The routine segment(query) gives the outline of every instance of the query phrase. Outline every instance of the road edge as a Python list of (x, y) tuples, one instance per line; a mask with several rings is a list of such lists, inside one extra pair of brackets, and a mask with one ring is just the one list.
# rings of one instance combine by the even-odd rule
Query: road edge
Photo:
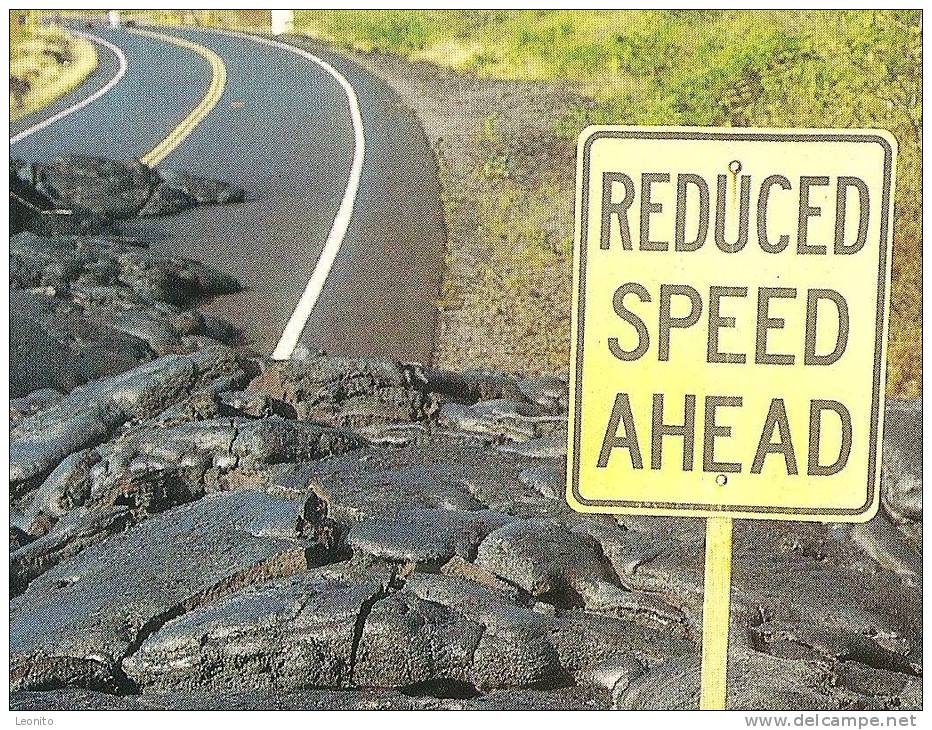
[(79, 110), (84, 108), (103, 96), (114, 88), (122, 79), (129, 67), (124, 51), (114, 44), (98, 36), (73, 29), (69, 29), (71, 32), (109, 50), (116, 56), (119, 66), (116, 74), (102, 87), (83, 99), (49, 117), (34, 124), (9, 138), (9, 145), (12, 145), (47, 127)]

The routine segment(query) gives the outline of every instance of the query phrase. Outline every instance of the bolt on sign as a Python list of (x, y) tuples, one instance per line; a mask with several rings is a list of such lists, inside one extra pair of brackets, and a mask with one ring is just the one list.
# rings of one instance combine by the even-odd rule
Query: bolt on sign
[[(872, 518), (878, 506), (885, 370), (886, 326), (889, 303), (895, 140), (885, 131), (590, 127), (580, 137), (578, 151), (576, 246), (567, 498), (572, 508), (584, 512), (708, 517), (706, 613), (725, 605), (723, 632), (727, 629), (731, 518), (859, 522)], [(719, 583), (718, 603), (709, 604), (710, 578)], [(720, 697), (703, 705), (724, 704), (724, 669)], [(704, 639), (703, 698), (707, 684)]]
[(568, 500), (579, 511), (786, 519), (861, 521), (872, 518), (878, 503), (879, 444), (882, 431), (886, 311), (889, 295), (894, 140), (886, 132), (596, 128), (587, 129), (580, 142), (570, 461)]

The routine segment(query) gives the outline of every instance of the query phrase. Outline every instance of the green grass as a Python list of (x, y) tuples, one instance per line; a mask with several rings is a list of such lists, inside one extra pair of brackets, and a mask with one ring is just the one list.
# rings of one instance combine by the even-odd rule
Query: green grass
[(172, 26), (196, 26), (225, 28), (246, 31), (268, 32), (270, 24), (270, 10), (172, 10), (133, 9), (121, 11), (121, 21), (133, 20), (145, 24)]
[(53, 102), (82, 83), (97, 67), (97, 54), (94, 45), (83, 38), (75, 37), (59, 27), (41, 26), (30, 21), (21, 25), (17, 19), (11, 16), (10, 35), (10, 77), (11, 81), (10, 110), (11, 121), (21, 118)]
[(485, 77), (530, 80), (570, 80), (597, 103), (566, 112), (559, 131), (571, 139), (588, 123), (850, 128), (877, 127), (892, 131), (899, 143), (888, 391), (891, 395), (916, 396), (921, 386), (921, 13), (915, 10), (705, 11), (644, 10), (618, 11), (528, 10), (522, 11), (400, 10), (297, 11), (296, 26), (299, 31), (355, 50), (388, 52)]

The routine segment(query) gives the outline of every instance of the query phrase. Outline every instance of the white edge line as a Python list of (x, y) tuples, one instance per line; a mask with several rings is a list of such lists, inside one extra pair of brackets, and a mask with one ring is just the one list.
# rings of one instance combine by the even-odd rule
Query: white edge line
[(128, 66), (126, 56), (120, 48), (106, 40), (94, 35), (75, 30), (69, 29), (74, 34), (83, 37), (108, 48), (117, 56), (119, 63), (119, 68), (115, 76), (97, 91), (79, 102), (28, 128), (15, 135), (10, 137), (9, 144), (14, 144), (36, 132), (41, 130), (69, 115), (87, 106), (107, 93), (120, 81), (125, 74)]
[(365, 136), (358, 98), (352, 86), (343, 75), (327, 62), (305, 50), (263, 37), (216, 29), (211, 29), (214, 32), (234, 37), (248, 38), (255, 42), (289, 51), (316, 64), (333, 77), (339, 83), (346, 95), (348, 101), (354, 136), (353, 158), (346, 188), (321, 254), (312, 274), (271, 355), (273, 360), (288, 360), (293, 353), (310, 316), (318, 300), (341, 247), (349, 226), (360, 182), (365, 152)]

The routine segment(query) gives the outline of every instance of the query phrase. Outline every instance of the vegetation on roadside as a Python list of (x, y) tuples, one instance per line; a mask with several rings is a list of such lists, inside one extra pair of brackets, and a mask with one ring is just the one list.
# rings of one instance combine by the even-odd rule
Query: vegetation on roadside
[(150, 10), (122, 10), (120, 14), (123, 21), (134, 20), (157, 25), (227, 28), (237, 30), (250, 30), (260, 32), (267, 32), (270, 24), (270, 11), (254, 9), (246, 10), (232, 10), (226, 9), (200, 10), (164, 9)]
[[(589, 101), (564, 110), (553, 131), (569, 145), (584, 125), (594, 123), (780, 127), (883, 128), (892, 131), (899, 143), (894, 239), (893, 293), (889, 351), (888, 394), (913, 397), (921, 391), (921, 91), (921, 11), (915, 10), (296, 10), (295, 27), (298, 32), (356, 51), (391, 53), (486, 78), (557, 82), (574, 88)], [(569, 271), (571, 223), (556, 232), (554, 212), (565, 210), (564, 196), (572, 196), (572, 182), (549, 178), (522, 185), (504, 138), (498, 147), (488, 125), (477, 141), (488, 153), (475, 171), (481, 198), (469, 205), (486, 213), (485, 233), (498, 258), (493, 267), (509, 269), (507, 284), (515, 298), (538, 291), (536, 266)], [(154, 23), (266, 27), (268, 11), (135, 11)], [(555, 369), (569, 357), (563, 339), (550, 337), (543, 346), (554, 349), (543, 358)], [(488, 121), (494, 127), (494, 109)]]
[[(888, 128), (899, 140), (892, 311), (889, 356), (888, 392), (892, 395), (918, 396), (921, 383), (921, 15), (917, 10), (824, 10), (772, 11), (694, 10), (584, 11), (560, 10), (490, 11), (462, 10), (298, 10), (295, 23), (299, 31), (354, 50), (388, 52), (490, 78), (573, 82), (593, 103), (567, 110), (557, 131), (571, 139), (588, 123), (851, 128)], [(569, 229), (562, 252), (546, 242), (543, 252), (534, 219), (523, 217), (531, 266), (536, 254), (569, 256)], [(506, 158), (492, 153), (487, 174), (494, 176)], [(498, 201), (490, 199), (487, 206), (499, 212)], [(547, 204), (535, 206), (546, 214)], [(501, 197), (500, 186), (491, 194)]]
[(72, 35), (60, 27), (40, 24), (33, 11), (17, 11), (10, 14), (10, 118), (14, 121), (53, 102), (82, 83), (97, 67), (97, 54), (94, 45), (85, 39)]

